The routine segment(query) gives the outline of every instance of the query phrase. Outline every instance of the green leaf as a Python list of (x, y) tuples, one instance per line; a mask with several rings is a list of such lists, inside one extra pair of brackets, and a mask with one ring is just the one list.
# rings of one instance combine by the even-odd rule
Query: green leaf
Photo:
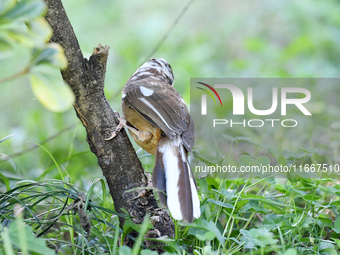
[(252, 166), (253, 164), (253, 160), (250, 156), (246, 155), (242, 155), (239, 159), (239, 164), (242, 166)]
[(236, 190), (230, 190), (232, 189), (228, 190), (223, 189), (219, 192), (224, 196), (227, 197), (228, 201), (229, 200), (233, 198), (236, 198), (237, 196), (236, 194), (235, 196)]
[(242, 185), (246, 183), (245, 179), (241, 178), (236, 178), (238, 179), (233, 179), (229, 180), (229, 181), (237, 186), (238, 186)]
[(143, 222), (140, 226), (140, 230), (137, 232), (139, 232), (137, 240), (135, 242), (132, 250), (132, 254), (134, 255), (138, 255), (142, 244), (143, 244), (144, 237), (146, 233), (149, 229), (153, 229), (153, 227), (151, 223), (149, 222), (150, 216), (149, 214), (146, 214), (144, 218)]
[(308, 194), (303, 197), (303, 198), (307, 200), (311, 200), (316, 201), (320, 199), (320, 197), (318, 196), (313, 195), (315, 196), (312, 195), (312, 194)]
[(236, 140), (234, 141), (247, 141), (253, 143), (252, 139), (249, 137), (238, 136), (238, 137), (233, 138)]
[(28, 25), (30, 29), (32, 34), (36, 37), (36, 41), (35, 46), (39, 46), (37, 45), (41, 43), (45, 44), (51, 37), (53, 33), (53, 31), (52, 29), (44, 17), (40, 17), (28, 23)]
[(261, 156), (257, 158), (256, 161), (256, 165), (259, 166), (266, 166), (270, 165), (270, 159), (268, 157), (264, 156)]
[(260, 205), (259, 201), (255, 200), (250, 200), (249, 203), (249, 205), (254, 211), (259, 212), (265, 213), (268, 211), (261, 205)]
[(279, 183), (280, 184), (276, 184), (275, 187), (275, 189), (281, 192), (281, 193), (288, 194), (291, 192), (285, 188), (287, 187), (284, 187), (284, 185)]
[(337, 233), (339, 234), (340, 232), (340, 217), (339, 217), (335, 220), (334, 225), (334, 226), (333, 230)]
[(4, 251), (6, 255), (13, 255), (15, 254), (11, 242), (9, 234), (9, 232), (8, 228), (3, 228), (1, 231), (0, 237), (1, 237), (3, 244)]
[(283, 154), (286, 158), (299, 159), (303, 158), (306, 155), (304, 154), (299, 154), (295, 152), (287, 150), (285, 150), (284, 149)]
[(10, 183), (8, 179), (2, 174), (0, 172), (0, 178), (5, 184), (7, 192), (8, 191), (10, 190)]
[(42, 16), (45, 12), (45, 5), (43, 1), (39, 0), (24, 0), (19, 2), (10, 9), (0, 17), (1, 20), (13, 20), (25, 22), (32, 20), (40, 16)]
[(233, 137), (225, 134), (222, 134), (222, 137), (232, 142), (236, 141), (237, 140)]
[(267, 215), (266, 215), (263, 221), (263, 225), (266, 229), (270, 230), (274, 228), (279, 227), (281, 226), (283, 219), (284, 221), (284, 216), (273, 214), (269, 214)]
[(0, 3), (0, 18), (1, 16), (1, 15), (7, 11), (8, 9), (13, 8), (17, 1), (15, 0), (2, 0)]
[(61, 69), (65, 69), (67, 66), (67, 60), (64, 54), (63, 48), (58, 44), (56, 43), (49, 43), (46, 48), (42, 49), (35, 49), (34, 53), (33, 54), (31, 62), (35, 65), (46, 64), (50, 64), (57, 67)]
[(340, 247), (340, 240), (335, 238), (331, 238), (337, 245), (339, 249)]
[(320, 248), (320, 252), (321, 252), (320, 254), (334, 255), (338, 255), (339, 254), (335, 249), (331, 248), (325, 248), (327, 249), (323, 249), (321, 250)]
[(201, 218), (199, 219), (192, 223), (187, 223), (179, 222), (180, 225), (188, 226), (191, 228), (193, 228), (204, 229), (208, 231), (212, 231), (215, 235), (219, 242), (224, 246), (225, 241), (225, 237), (223, 237), (220, 231), (214, 223), (214, 222), (211, 221), (209, 222)]
[(283, 255), (297, 255), (297, 250), (293, 248), (289, 248), (288, 251), (287, 249)]
[(306, 153), (312, 153), (313, 154), (318, 152), (318, 149), (316, 148), (310, 147), (306, 149), (305, 149), (301, 147), (300, 148), (301, 150)]
[(131, 248), (127, 246), (121, 246), (119, 249), (119, 255), (129, 255), (133, 254), (131, 252)]
[(163, 237), (155, 238), (148, 238), (148, 240), (161, 242), (166, 244), (168, 245), (164, 247), (170, 247), (174, 250), (176, 251), (180, 249), (178, 245), (176, 240), (168, 237), (169, 236), (161, 236)]
[(27, 242), (25, 243), (26, 245), (28, 250), (39, 254), (49, 255), (53, 255), (54, 251), (48, 248), (47, 247), (44, 239), (40, 238), (35, 238), (32, 232), (32, 228), (26, 225), (22, 222), (17, 220), (14, 220), (9, 227), (9, 235), (11, 240), (13, 244), (19, 247), (23, 246), (23, 242)]
[(5, 25), (1, 27), (3, 34), (6, 34), (6, 37), (10, 38), (10, 40), (14, 41), (26, 47), (31, 47), (35, 46), (36, 42), (36, 38), (34, 36), (24, 23), (13, 22)]
[(241, 229), (240, 232), (242, 234), (242, 238), (245, 243), (244, 247), (247, 248), (252, 249), (256, 248), (256, 246), (264, 247), (267, 245), (272, 245), (276, 243), (278, 241), (273, 238), (273, 234), (266, 229), (258, 229), (254, 228), (249, 230)]
[(207, 240), (212, 241), (216, 236), (213, 232), (205, 229), (190, 228), (188, 233), (195, 236), (195, 237), (201, 241), (205, 241)]
[(210, 203), (212, 203), (221, 207), (228, 208), (234, 208), (234, 206), (229, 203), (222, 203), (224, 202), (213, 200), (215, 199), (208, 198), (206, 201)]
[(273, 158), (274, 156), (277, 160), (279, 156), (279, 153), (273, 148), (269, 146), (265, 146), (265, 148), (272, 154)]
[(143, 250), (139, 253), (142, 255), (158, 255), (158, 252), (150, 250)]
[(34, 73), (30, 74), (31, 86), (34, 94), (41, 104), (51, 111), (56, 112), (60, 112), (68, 110), (72, 105), (74, 101), (74, 95), (70, 88), (65, 84), (61, 78), (54, 75), (49, 74), (39, 72), (41, 73)]
[(278, 158), (278, 165), (281, 166), (282, 165), (283, 166), (287, 166), (287, 161), (285, 157), (281, 155), (279, 155)]

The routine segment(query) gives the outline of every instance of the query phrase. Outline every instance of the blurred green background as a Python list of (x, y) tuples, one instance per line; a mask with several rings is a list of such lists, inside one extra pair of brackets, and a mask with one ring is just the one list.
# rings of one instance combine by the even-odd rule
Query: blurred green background
[[(329, 0), (321, 1), (312, 0), (298, 1), (201, 1), (197, 0), (192, 2), (184, 15), (159, 49), (152, 57), (163, 57), (171, 64), (175, 77), (175, 87), (189, 103), (189, 92), (190, 78), (249, 77), (255, 78), (274, 77), (338, 77), (340, 65), (340, 1)], [(43, 145), (67, 171), (73, 183), (87, 189), (94, 178), (103, 176), (95, 157), (89, 150), (84, 129), (77, 118), (73, 109), (60, 113), (50, 112), (38, 102), (33, 94), (27, 77), (0, 84), (0, 139), (14, 133), (19, 133), (0, 144), (0, 156), (9, 160), (0, 163), (0, 172), (14, 182), (20, 179), (35, 179), (45, 173), (45, 178), (58, 178), (59, 174), (50, 156), (41, 147), (19, 155), (15, 154), (30, 148), (35, 145), (29, 141), (39, 143), (65, 129), (56, 139), (51, 139)], [(110, 50), (106, 78), (105, 93), (113, 109), (120, 111), (120, 92), (127, 80), (139, 65), (143, 63), (174, 22), (187, 3), (179, 0), (169, 1), (156, 1), (67, 0), (63, 3), (76, 34), (85, 57), (89, 57), (94, 49), (99, 43), (110, 46)], [(6, 77), (21, 70), (28, 61), (29, 52), (23, 47), (17, 45), (10, 56), (0, 56), (0, 77)], [(140, 158), (148, 169), (152, 168), (153, 158), (149, 156)], [(0, 192), (5, 190), (0, 181)]]

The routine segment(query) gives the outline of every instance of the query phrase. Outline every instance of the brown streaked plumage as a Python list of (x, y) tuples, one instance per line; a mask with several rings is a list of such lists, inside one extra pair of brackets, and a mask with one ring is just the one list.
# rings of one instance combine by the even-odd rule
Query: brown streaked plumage
[(150, 59), (137, 70), (124, 86), (122, 97), (122, 109), (125, 119), (125, 123), (122, 122), (117, 129), (119, 131), (124, 125), (128, 128), (131, 135), (138, 145), (151, 154), (155, 155), (155, 166), (153, 172), (152, 182), (154, 187), (166, 193), (158, 192), (161, 204), (168, 207), (173, 217), (178, 220), (183, 220), (188, 222), (192, 222), (194, 217), (198, 218), (200, 214), (199, 201), (195, 179), (190, 168), (187, 157), (194, 145), (194, 125), (185, 102), (179, 93), (173, 86), (174, 78), (171, 67), (164, 59)]

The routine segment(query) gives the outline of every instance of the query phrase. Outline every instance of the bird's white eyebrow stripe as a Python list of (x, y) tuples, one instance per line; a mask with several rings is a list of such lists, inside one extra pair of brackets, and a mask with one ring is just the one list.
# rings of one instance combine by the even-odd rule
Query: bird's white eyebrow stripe
[(168, 125), (168, 124), (160, 113), (155, 109), (153, 105), (148, 102), (145, 98), (137, 98), (140, 100), (145, 104), (157, 114), (162, 120), (167, 127), (171, 130), (173, 129)]

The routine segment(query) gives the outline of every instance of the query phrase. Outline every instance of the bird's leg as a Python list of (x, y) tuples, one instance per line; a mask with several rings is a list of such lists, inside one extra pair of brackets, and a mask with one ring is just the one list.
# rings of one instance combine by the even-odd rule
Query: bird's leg
[(119, 113), (118, 112), (114, 112), (116, 115), (119, 121), (119, 125), (117, 126), (115, 131), (113, 132), (112, 133), (110, 137), (105, 139), (106, 140), (110, 140), (116, 137), (122, 128), (125, 127), (129, 129), (131, 131), (137, 136), (140, 141), (147, 141), (151, 139), (152, 138), (152, 134), (150, 132), (143, 130), (139, 130), (137, 129), (133, 126), (124, 118), (120, 117)]

